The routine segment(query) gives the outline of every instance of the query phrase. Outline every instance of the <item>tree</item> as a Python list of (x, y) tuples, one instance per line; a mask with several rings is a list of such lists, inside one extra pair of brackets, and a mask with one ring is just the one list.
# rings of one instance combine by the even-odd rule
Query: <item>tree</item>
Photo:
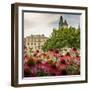
[(48, 51), (50, 49), (60, 49), (66, 47), (73, 48), (71, 47), (80, 48), (80, 29), (76, 29), (72, 27), (68, 28), (65, 28), (53, 29), (53, 31), (50, 38), (48, 39), (42, 47), (42, 48), (44, 51)]

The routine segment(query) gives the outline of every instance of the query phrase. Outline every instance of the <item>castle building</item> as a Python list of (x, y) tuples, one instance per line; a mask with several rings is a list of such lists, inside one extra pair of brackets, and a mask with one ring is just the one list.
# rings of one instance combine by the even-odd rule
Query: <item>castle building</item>
[(64, 21), (62, 16), (60, 16), (59, 24), (59, 28), (68, 28), (68, 24), (66, 20), (65, 19)]
[(64, 29), (65, 28), (68, 28), (68, 24), (66, 20), (65, 20), (63, 24)]
[(25, 45), (28, 49), (32, 49), (33, 51), (38, 50), (42, 51), (40, 50), (42, 50), (42, 45), (44, 45), (44, 44), (48, 38), (43, 35), (45, 34), (41, 35), (34, 35), (28, 36), (24, 39), (24, 43)]

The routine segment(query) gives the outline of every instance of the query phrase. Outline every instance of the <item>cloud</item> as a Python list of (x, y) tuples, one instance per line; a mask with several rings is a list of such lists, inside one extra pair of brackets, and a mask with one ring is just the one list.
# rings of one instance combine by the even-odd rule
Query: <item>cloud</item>
[(25, 13), (24, 16), (24, 33), (25, 31), (24, 35), (26, 36), (32, 34), (43, 34), (43, 32), (46, 36), (50, 36), (48, 35), (52, 32), (53, 26), (51, 23), (58, 20), (58, 17), (61, 15), (47, 14), (33, 13)]
[(68, 14), (52, 14), (48, 13), (50, 14), (46, 13), (24, 13), (24, 35), (25, 37), (30, 35), (33, 34), (46, 34), (44, 35), (49, 36), (52, 32), (53, 28), (57, 28), (58, 26), (60, 16), (62, 15), (64, 19), (66, 19), (68, 21), (69, 25), (76, 26), (77, 26), (78, 23), (80, 23), (80, 19), (79, 18), (81, 17), (74, 15), (75, 16)]
[(64, 19), (66, 19), (69, 25), (74, 27), (78, 28), (78, 26), (80, 23), (80, 15), (68, 14), (64, 14)]

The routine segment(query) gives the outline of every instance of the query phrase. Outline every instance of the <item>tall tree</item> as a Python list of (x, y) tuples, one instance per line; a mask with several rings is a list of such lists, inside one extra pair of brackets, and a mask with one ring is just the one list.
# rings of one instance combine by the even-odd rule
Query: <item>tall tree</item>
[(77, 29), (70, 27), (71, 28), (66, 28), (54, 29), (51, 35), (51, 36), (46, 42), (43, 46), (42, 48), (44, 51), (48, 51), (50, 49), (60, 49), (65, 47), (69, 47), (70, 48), (74, 47), (79, 49), (80, 47), (80, 31), (81, 30)]

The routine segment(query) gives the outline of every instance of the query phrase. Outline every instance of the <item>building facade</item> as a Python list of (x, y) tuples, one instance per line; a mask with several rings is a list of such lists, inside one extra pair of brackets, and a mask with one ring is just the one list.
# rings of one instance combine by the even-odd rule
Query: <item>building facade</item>
[(32, 49), (33, 51), (38, 50), (42, 51), (40, 50), (42, 50), (42, 46), (46, 41), (48, 38), (43, 35), (45, 34), (41, 35), (36, 35), (26, 36), (28, 37), (24, 38), (24, 42), (25, 46), (29, 49)]

